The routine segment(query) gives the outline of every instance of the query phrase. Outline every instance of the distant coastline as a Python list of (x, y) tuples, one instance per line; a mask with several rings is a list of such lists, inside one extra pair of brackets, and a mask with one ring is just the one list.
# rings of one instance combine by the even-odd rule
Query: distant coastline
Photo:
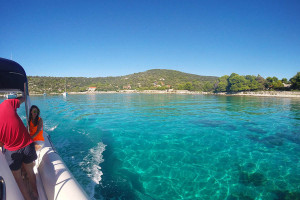
[[(280, 91), (275, 93), (278, 96), (294, 95), (294, 93), (281, 93), (281, 91), (298, 91), (300, 90), (300, 71), (288, 81), (285, 77), (281, 81), (276, 77), (270, 77), (264, 78), (259, 75), (239, 75), (234, 73), (220, 77), (210, 76), (204, 76), (186, 73), (174, 70), (158, 69), (154, 69), (146, 71), (117, 77), (99, 77), (95, 78), (77, 77), (48, 77), (28, 76), (28, 89), (33, 93), (39, 94), (44, 93), (50, 94), (61, 93), (66, 90), (71, 94), (71, 92), (81, 93), (84, 92), (107, 91), (123, 91), (139, 93), (163, 93), (210, 94), (243, 95), (265, 96), (274, 95), (273, 91)], [(266, 91), (266, 93), (257, 92), (253, 93), (243, 92), (245, 91)], [(200, 91), (206, 91), (204, 93)]]
[[(207, 92), (190, 91), (186, 90), (145, 90), (141, 91), (137, 90), (122, 90), (118, 91), (105, 91), (85, 92), (69, 92), (68, 94), (72, 95), (81, 94), (99, 94), (120, 93), (133, 93), (154, 94), (177, 94), (198, 95), (211, 95), (232, 96), (248, 96), (267, 97), (289, 97), (300, 98), (300, 90), (299, 92), (293, 91), (260, 91), (254, 92), (248, 91), (232, 93), (220, 92), (221, 93)], [(39, 95), (43, 95), (44, 94), (34, 93), (30, 93), (31, 96)], [(62, 93), (51, 93), (48, 95), (62, 95)]]

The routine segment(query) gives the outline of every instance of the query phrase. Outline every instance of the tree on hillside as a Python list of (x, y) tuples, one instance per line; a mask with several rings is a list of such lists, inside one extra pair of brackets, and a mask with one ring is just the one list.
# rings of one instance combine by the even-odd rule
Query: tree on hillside
[(203, 90), (205, 92), (210, 92), (214, 90), (214, 86), (213, 83), (209, 82), (210, 81), (205, 81), (203, 87), (202, 91)]
[(191, 84), (193, 84), (193, 91), (203, 91), (203, 87), (204, 83), (199, 81), (195, 81)]
[(265, 90), (265, 84), (266, 80), (261, 76), (258, 74), (257, 78), (256, 76), (256, 80), (258, 83), (258, 90)]
[(282, 78), (281, 82), (285, 84), (288, 84), (290, 82), (286, 79), (288, 78)]
[(186, 84), (185, 82), (184, 89), (184, 90), (188, 90), (191, 91), (192, 89), (192, 83), (191, 82), (187, 82)]
[(265, 85), (267, 87), (265, 88), (272, 89), (276, 90), (281, 89), (284, 87), (283, 83), (279, 80), (278, 79), (278, 78), (274, 76), (275, 77), (267, 77)]
[(300, 90), (300, 72), (298, 72), (295, 76), (290, 79), (291, 85), (292, 83), (291, 88), (294, 89)]
[(250, 89), (249, 85), (249, 81), (243, 76), (241, 76), (235, 73), (232, 73), (228, 79), (229, 83), (229, 91), (236, 92), (248, 90)]
[(256, 79), (257, 79), (257, 77), (252, 75), (246, 75), (245, 77), (247, 81), (248, 79), (248, 85), (250, 90), (255, 91), (259, 89), (260, 88), (260, 84), (259, 83)]
[(217, 81), (215, 85), (215, 91), (218, 92), (226, 92), (228, 89), (228, 84), (229, 86), (228, 80), (229, 76), (227, 75), (223, 75), (225, 76), (220, 77)]
[(191, 91), (193, 88), (193, 86), (191, 82), (186, 82), (188, 83), (181, 83), (176, 86), (175, 89), (182, 90), (187, 90)]

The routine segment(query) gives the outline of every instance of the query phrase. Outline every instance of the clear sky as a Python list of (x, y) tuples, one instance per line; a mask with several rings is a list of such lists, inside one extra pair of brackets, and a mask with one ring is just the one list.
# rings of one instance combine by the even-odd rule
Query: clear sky
[(279, 78), (290, 78), (300, 71), (300, 0), (226, 0), (221, 1), (209, 0), (138, 0), (134, 1), (116, 0), (79, 1), (75, 0), (0, 0), (0, 57), (11, 58), (23, 66), (28, 75), (51, 76), (69, 76), (101, 77), (126, 75), (153, 69), (172, 69), (194, 74), (216, 76), (229, 75), (233, 72), (243, 75), (277, 76)]

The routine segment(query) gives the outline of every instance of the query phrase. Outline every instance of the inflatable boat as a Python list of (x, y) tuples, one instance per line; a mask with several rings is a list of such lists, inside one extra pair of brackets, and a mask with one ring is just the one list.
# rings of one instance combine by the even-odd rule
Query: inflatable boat
[[(36, 175), (37, 187), (39, 195), (39, 200), (84, 200), (89, 198), (85, 192), (69, 170), (55, 149), (51, 141), (50, 135), (49, 135), (44, 131), (45, 146), (41, 150), (37, 152), (38, 157), (35, 163), (34, 171)], [(25, 108), (28, 122), (28, 117), (30, 105), (30, 100), (28, 90), (28, 84), (26, 74), (23, 68), (17, 63), (13, 61), (1, 58), (0, 59), (0, 94), (5, 98), (13, 98), (12, 94), (17, 96), (25, 93), (26, 98), (25, 103)], [(0, 200), (22, 200), (23, 197), (7, 163), (0, 146)]]

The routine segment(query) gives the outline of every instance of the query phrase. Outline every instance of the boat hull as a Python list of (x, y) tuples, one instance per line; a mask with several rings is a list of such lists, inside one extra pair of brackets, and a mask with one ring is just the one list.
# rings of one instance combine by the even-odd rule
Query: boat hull
[(50, 138), (48, 134), (44, 132), (45, 143), (44, 147), (40, 150), (36, 164), (38, 171), (38, 173), (42, 181), (46, 195), (49, 200), (63, 200), (67, 199), (78, 200), (82, 200), (89, 199), (87, 195), (76, 180), (68, 169), (63, 161), (59, 155), (56, 151), (53, 146)]
[[(36, 175), (37, 185), (38, 191), (40, 196), (39, 200), (64, 200), (68, 199), (77, 200), (85, 200), (90, 199), (80, 185), (73, 176), (61, 158), (58, 154), (53, 146), (49, 135), (44, 131), (45, 145), (41, 150), (37, 152), (38, 158), (35, 163), (34, 171)], [(4, 155), (1, 151), (0, 154), (0, 176), (2, 176), (5, 182), (6, 188), (6, 200), (23, 200), (23, 197), (11, 172), (8, 165)]]
[(23, 197), (13, 176), (5, 158), (4, 154), (3, 154), (0, 149), (0, 176), (2, 176), (4, 180), (5, 184), (6, 192), (6, 199), (9, 200), (23, 200)]

